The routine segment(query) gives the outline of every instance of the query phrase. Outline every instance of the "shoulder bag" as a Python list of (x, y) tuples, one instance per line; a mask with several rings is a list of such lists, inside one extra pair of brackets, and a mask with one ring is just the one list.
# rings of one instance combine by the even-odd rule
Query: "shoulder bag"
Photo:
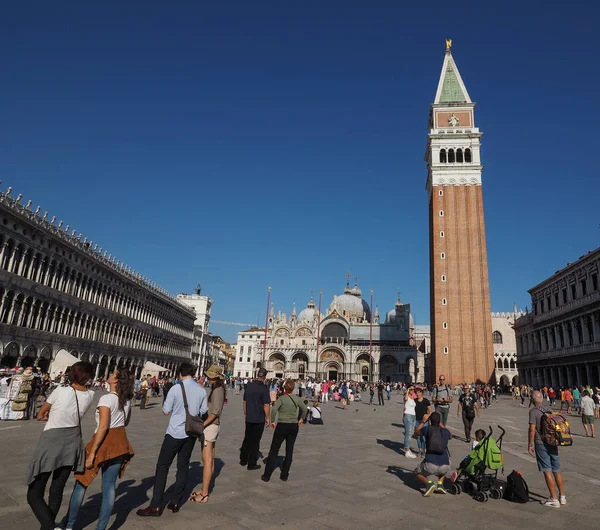
[(186, 415), (185, 428), (186, 435), (191, 438), (198, 439), (203, 439), (204, 424), (203, 420), (198, 416), (191, 415), (189, 412), (187, 399), (185, 389), (183, 382), (180, 383), (183, 398)]

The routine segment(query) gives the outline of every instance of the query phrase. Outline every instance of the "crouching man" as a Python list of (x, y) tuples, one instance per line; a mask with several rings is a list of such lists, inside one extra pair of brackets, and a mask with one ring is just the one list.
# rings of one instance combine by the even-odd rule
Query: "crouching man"
[[(426, 444), (426, 455), (424, 459), (415, 470), (416, 475), (418, 479), (425, 487), (424, 496), (429, 497), (435, 492), (443, 494), (447, 493), (443, 485), (443, 481), (446, 475), (450, 470), (450, 460), (448, 450), (448, 444), (449, 440), (452, 436), (449, 430), (440, 425), (441, 417), (438, 412), (434, 412), (429, 416), (428, 425), (422, 422), (416, 427), (415, 434), (418, 436), (424, 436)], [(437, 477), (437, 484), (433, 481), (428, 479), (431, 475)]]

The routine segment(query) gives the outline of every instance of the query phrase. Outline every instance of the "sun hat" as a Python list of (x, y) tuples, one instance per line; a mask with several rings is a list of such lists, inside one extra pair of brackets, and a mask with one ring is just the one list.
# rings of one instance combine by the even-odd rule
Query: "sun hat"
[(223, 370), (222, 366), (216, 365), (211, 365), (204, 373), (204, 375), (210, 379), (224, 379)]

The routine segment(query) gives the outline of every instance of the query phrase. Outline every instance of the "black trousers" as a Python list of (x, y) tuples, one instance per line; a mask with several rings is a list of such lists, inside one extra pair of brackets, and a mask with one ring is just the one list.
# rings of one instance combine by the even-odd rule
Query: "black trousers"
[(259, 448), (265, 425), (264, 423), (252, 423), (246, 422), (245, 435), (240, 452), (240, 463), (244, 465), (253, 466), (257, 464)]
[(384, 398), (383, 393), (378, 392), (378, 397), (379, 405), (384, 405)]
[[(52, 473), (50, 472), (40, 473), (28, 487), (27, 497), (27, 501), (37, 519), (41, 524), (41, 530), (54, 530), (56, 527), (55, 520), (60, 508), (66, 483), (72, 471), (72, 467), (66, 466), (57, 469)], [(49, 492), (48, 504), (44, 501), (46, 484), (52, 475), (52, 480)]]
[(285, 478), (289, 475), (289, 471), (291, 467), (295, 442), (298, 434), (299, 428), (298, 423), (278, 423), (275, 429), (265, 469), (264, 475), (270, 478), (276, 466), (276, 462), (280, 447), (285, 440), (286, 444), (286, 451), (285, 458), (282, 465), (281, 472), (281, 476)]
[(177, 457), (177, 465), (176, 480), (174, 486), (174, 493), (171, 500), (177, 504), (181, 504), (183, 494), (187, 484), (190, 458), (195, 445), (196, 439), (188, 437), (181, 439), (174, 438), (170, 435), (166, 434), (160, 451), (156, 467), (153, 495), (150, 506), (154, 508), (163, 508), (163, 498), (169, 469), (176, 455)]
[(472, 426), (473, 428), (474, 419), (476, 418), (468, 419), (465, 411), (463, 408), (462, 413), (462, 419), (464, 427), (465, 437), (466, 439), (470, 441)]

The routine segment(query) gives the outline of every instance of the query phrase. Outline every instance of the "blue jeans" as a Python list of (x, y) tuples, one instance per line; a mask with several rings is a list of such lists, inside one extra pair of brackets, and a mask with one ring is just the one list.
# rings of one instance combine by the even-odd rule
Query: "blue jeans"
[(405, 452), (410, 450), (411, 440), (413, 434), (416, 426), (416, 416), (414, 415), (404, 414), (404, 426), (405, 430), (404, 443), (404, 448)]
[[(117, 463), (102, 468), (102, 499), (99, 518), (97, 523), (96, 530), (105, 530), (108, 524), (111, 515), (115, 500), (115, 486), (121, 467), (121, 463)], [(67, 517), (67, 529), (72, 529), (74, 525), (85, 496), (86, 491), (86, 487), (80, 483), (76, 482), (70, 501)]]

